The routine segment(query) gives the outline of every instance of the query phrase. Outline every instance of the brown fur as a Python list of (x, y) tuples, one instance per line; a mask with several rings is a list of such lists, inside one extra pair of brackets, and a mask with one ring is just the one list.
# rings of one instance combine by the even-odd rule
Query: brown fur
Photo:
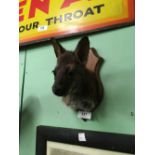
[(57, 64), (54, 70), (55, 81), (52, 87), (53, 93), (59, 96), (63, 97), (63, 100), (67, 106), (69, 106), (73, 109), (77, 111), (79, 110), (84, 111), (92, 111), (98, 106), (102, 99), (99, 94), (99, 84), (100, 84), (97, 79), (96, 74), (92, 72), (85, 67), (87, 60), (89, 49), (89, 41), (87, 37), (83, 37), (80, 41), (77, 46), (77, 47), (74, 52), (68, 51), (63, 48), (59, 43), (54, 40), (53, 43), (54, 48), (56, 56), (57, 56)]

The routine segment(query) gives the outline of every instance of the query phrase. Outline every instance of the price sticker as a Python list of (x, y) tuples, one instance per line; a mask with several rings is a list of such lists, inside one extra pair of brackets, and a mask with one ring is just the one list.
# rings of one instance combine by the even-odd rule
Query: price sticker
[(78, 133), (78, 140), (81, 141), (85, 142), (86, 140), (85, 133)]
[(42, 25), (44, 26), (39, 26), (38, 28), (38, 32), (46, 31), (48, 28), (48, 26), (46, 25)]
[(79, 111), (77, 115), (78, 117), (79, 118), (86, 119), (90, 120), (92, 117), (92, 113), (90, 112)]

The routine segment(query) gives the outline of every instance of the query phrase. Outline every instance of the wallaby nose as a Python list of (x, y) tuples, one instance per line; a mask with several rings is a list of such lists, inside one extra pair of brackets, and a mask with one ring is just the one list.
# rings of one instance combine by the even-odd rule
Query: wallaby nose
[(53, 91), (56, 95), (61, 96), (62, 94), (62, 90), (60, 86), (53, 86)]

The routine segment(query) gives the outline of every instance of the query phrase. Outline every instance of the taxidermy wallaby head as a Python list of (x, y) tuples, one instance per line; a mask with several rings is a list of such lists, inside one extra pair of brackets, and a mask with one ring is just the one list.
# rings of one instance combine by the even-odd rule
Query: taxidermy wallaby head
[(65, 104), (69, 106), (76, 111), (83, 111), (92, 112), (100, 103), (102, 99), (103, 95), (103, 90), (95, 72), (93, 72), (86, 68), (86, 65), (89, 52), (90, 49), (88, 37), (83, 37), (79, 42), (77, 46), (73, 52), (67, 50), (60, 45), (56, 40), (52, 40), (54, 49), (57, 59), (57, 64), (53, 72), (55, 80), (53, 85), (52, 88), (53, 93), (58, 96), (63, 97), (63, 102), (64, 100)]

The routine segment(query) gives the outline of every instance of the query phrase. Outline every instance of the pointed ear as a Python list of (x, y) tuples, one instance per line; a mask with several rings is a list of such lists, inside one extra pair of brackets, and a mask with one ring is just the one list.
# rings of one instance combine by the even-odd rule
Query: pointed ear
[(88, 37), (83, 37), (79, 42), (76, 48), (75, 53), (80, 61), (82, 63), (86, 63), (88, 56), (90, 45), (89, 46), (89, 41)]
[(56, 57), (58, 57), (66, 51), (59, 43), (59, 42), (54, 39), (50, 40), (52, 41), (52, 45), (53, 45)]

